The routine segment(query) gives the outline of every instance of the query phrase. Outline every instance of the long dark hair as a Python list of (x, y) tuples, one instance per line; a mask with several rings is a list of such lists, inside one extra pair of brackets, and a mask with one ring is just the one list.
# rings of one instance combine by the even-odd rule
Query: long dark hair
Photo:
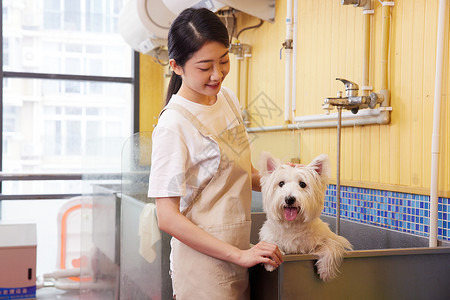
[[(185, 63), (208, 41), (215, 41), (221, 43), (227, 48), (229, 47), (229, 38), (227, 29), (218, 16), (211, 11), (205, 8), (196, 9), (192, 8), (188, 8), (181, 12), (181, 14), (176, 18), (172, 24), (168, 34), (168, 54), (170, 59), (174, 59), (179, 66), (184, 67)], [(169, 84), (166, 97), (166, 104), (169, 102), (172, 95), (177, 93), (182, 83), (182, 78), (173, 71)]]

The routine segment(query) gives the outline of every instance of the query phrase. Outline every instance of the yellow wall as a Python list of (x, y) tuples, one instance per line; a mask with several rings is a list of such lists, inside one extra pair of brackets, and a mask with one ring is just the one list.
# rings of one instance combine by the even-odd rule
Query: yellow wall
[(164, 69), (162, 66), (155, 62), (153, 58), (149, 56), (140, 54), (140, 109), (139, 111), (140, 125), (139, 132), (153, 131), (154, 126), (156, 126), (159, 113), (163, 106), (164, 100)]
[[(391, 96), (391, 122), (387, 125), (368, 125), (342, 129), (341, 170), (342, 184), (365, 187), (428, 194), (430, 182), (431, 141), (433, 108), (438, 6), (438, 1), (413, 0), (397, 0), (391, 11), (391, 19), (388, 86)], [(335, 96), (337, 91), (344, 88), (342, 83), (335, 81), (336, 77), (346, 78), (362, 86), (362, 36), (363, 18), (362, 9), (351, 6), (342, 6), (338, 0), (300, 0), (298, 4), (298, 38), (297, 73), (297, 116), (323, 113), (321, 106), (326, 97)], [(284, 105), (284, 51), (280, 60), (280, 49), (285, 38), (285, 0), (276, 0), (276, 22), (272, 24), (265, 22), (260, 28), (243, 32), (240, 37), (240, 41), (251, 45), (253, 49), (248, 68), (248, 100), (250, 104), (263, 93), (281, 109)], [(327, 128), (250, 134), (252, 143), (255, 165), (260, 151), (267, 150), (284, 160), (300, 157), (301, 163), (306, 163), (321, 153), (328, 153), (331, 159), (334, 171), (336, 167), (336, 128)], [(440, 195), (448, 197), (450, 193), (450, 121), (449, 88), (449, 6), (448, 8), (445, 28), (444, 71), (441, 111), (441, 130), (439, 184)], [(381, 58), (381, 37), (382, 7), (379, 1), (373, 1), (375, 13), (371, 18), (370, 84), (377, 92), (380, 88)], [(232, 55), (232, 70), (225, 83), (229, 87), (238, 92), (237, 78), (238, 63)], [(257, 24), (259, 19), (243, 14), (238, 17), (238, 28)], [(275, 114), (266, 119), (265, 126), (283, 125), (284, 114)], [(244, 98), (244, 84), (245, 64), (241, 62), (240, 99)], [(141, 115), (142, 125), (154, 121), (150, 115), (144, 119)], [(142, 101), (150, 101), (142, 94)]]

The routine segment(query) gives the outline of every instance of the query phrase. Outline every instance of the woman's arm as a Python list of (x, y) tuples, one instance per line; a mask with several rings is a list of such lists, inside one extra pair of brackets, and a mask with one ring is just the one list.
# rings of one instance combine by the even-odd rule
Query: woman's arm
[(252, 190), (255, 191), (259, 191), (260, 193), (261, 189), (260, 182), (260, 178), (259, 171), (252, 166)]
[(168, 197), (166, 198), (157, 198), (156, 201), (158, 222), (159, 228), (188, 246), (202, 253), (216, 258), (234, 263), (243, 267), (250, 267), (260, 263), (268, 263), (277, 268), (283, 261), (282, 255), (277, 246), (265, 242), (261, 242), (247, 250), (241, 250), (212, 236), (193, 223), (179, 212), (179, 197)]

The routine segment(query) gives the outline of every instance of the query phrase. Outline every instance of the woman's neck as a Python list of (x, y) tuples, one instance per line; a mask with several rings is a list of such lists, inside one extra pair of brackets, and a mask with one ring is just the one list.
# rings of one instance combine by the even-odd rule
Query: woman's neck
[(200, 104), (209, 106), (215, 104), (217, 100), (217, 95), (212, 95), (212, 96), (201, 94), (185, 87), (182, 85), (177, 93), (177, 95), (178, 95), (190, 101)]

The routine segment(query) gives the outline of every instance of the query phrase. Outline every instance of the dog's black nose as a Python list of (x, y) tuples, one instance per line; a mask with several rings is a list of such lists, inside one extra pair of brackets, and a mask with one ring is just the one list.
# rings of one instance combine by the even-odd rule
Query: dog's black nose
[(285, 198), (285, 202), (287, 205), (291, 205), (294, 204), (296, 199), (294, 198), (296, 197), (290, 196), (289, 196)]

